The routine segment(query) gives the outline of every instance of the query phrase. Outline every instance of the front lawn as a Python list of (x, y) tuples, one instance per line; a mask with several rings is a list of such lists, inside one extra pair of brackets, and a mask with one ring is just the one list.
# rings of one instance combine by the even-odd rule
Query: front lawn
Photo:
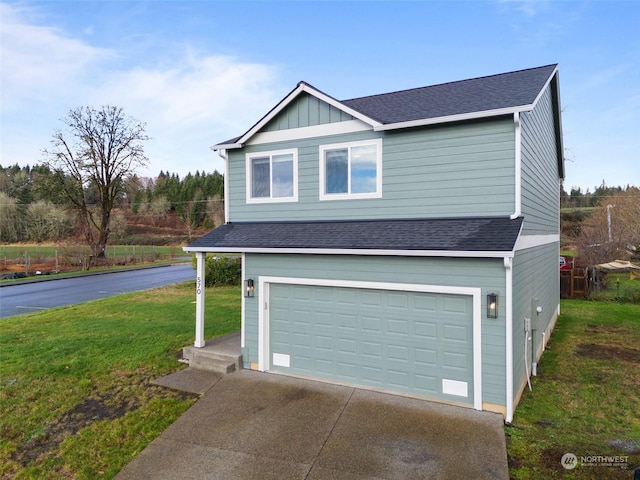
[[(37, 479), (82, 479), (111, 478), (189, 407), (198, 397), (151, 385), (150, 381), (183, 367), (177, 360), (183, 346), (193, 344), (195, 327), (195, 287), (192, 281), (180, 285), (119, 296), (98, 301), (0, 320), (0, 478)], [(240, 326), (240, 287), (215, 287), (207, 290), (205, 333), (208, 338), (239, 330)]]
[[(526, 391), (516, 411), (513, 423), (506, 430), (511, 479), (632, 479), (631, 470), (640, 465), (640, 305), (576, 300), (567, 300), (561, 302), (561, 314), (548, 347), (539, 364), (538, 375), (532, 382), (532, 391)], [(568, 453), (575, 454), (579, 464), (571, 471), (561, 466), (561, 458)], [(619, 466), (607, 466), (616, 462)], [(584, 456), (585, 465), (580, 464)]]
[[(193, 281), (185, 284), (0, 320), (0, 478), (37, 479), (110, 479), (194, 402), (197, 397), (150, 385), (150, 381), (182, 367), (176, 360), (182, 347), (194, 342), (195, 295)], [(533, 390), (525, 392), (511, 425), (506, 427), (511, 479), (631, 479), (631, 468), (640, 465), (640, 305), (570, 300), (561, 302), (562, 314), (532, 382)], [(217, 287), (207, 289), (205, 334), (208, 338), (240, 329), (240, 287)], [(624, 466), (581, 465), (566, 471), (559, 461), (566, 452), (578, 457), (616, 456), (624, 458)]]

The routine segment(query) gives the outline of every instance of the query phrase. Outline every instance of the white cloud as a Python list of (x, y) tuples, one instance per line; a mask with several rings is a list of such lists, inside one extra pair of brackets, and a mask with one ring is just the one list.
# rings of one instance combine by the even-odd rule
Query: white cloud
[[(122, 106), (126, 112), (147, 124), (147, 129), (152, 139), (148, 144), (147, 152), (152, 162), (152, 172), (162, 169), (181, 172), (218, 168), (222, 168), (221, 161), (207, 148), (212, 144), (243, 133), (273, 106), (279, 97), (274, 92), (275, 72), (273, 68), (262, 64), (243, 63), (226, 56), (198, 56), (188, 54), (171, 68), (137, 69), (113, 75), (101, 89), (94, 92), (94, 103), (103, 104), (107, 103)], [(211, 161), (218, 161), (213, 167)]]
[(67, 96), (79, 86), (83, 87), (93, 66), (109, 58), (114, 54), (107, 49), (94, 47), (72, 38), (55, 28), (30, 24), (29, 20), (35, 13), (31, 10), (8, 4), (0, 3), (0, 41), (2, 45), (1, 71), (3, 110), (14, 110), (23, 108), (26, 103), (49, 102), (61, 96)]
[(3, 131), (0, 161), (4, 164), (33, 164), (41, 159), (40, 151), (46, 147), (53, 131), (63, 126), (58, 120), (72, 108), (83, 105), (101, 106), (108, 104), (122, 107), (127, 114), (147, 124), (147, 133), (152, 137), (145, 149), (151, 161), (146, 175), (156, 175), (161, 169), (185, 175), (188, 171), (222, 169), (222, 162), (208, 147), (213, 144), (242, 133), (270, 109), (285, 92), (277, 86), (277, 69), (265, 64), (244, 62), (232, 57), (208, 53), (196, 54), (187, 47), (173, 46), (174, 58), (167, 58), (166, 51), (160, 60), (144, 56), (144, 67), (116, 70), (114, 60), (130, 57), (131, 53), (89, 44), (57, 28), (39, 25), (38, 12), (2, 3), (2, 39), (2, 115), (0, 127)]

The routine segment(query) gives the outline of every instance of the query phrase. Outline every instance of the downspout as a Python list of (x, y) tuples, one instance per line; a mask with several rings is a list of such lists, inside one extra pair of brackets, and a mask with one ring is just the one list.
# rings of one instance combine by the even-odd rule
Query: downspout
[(509, 217), (513, 219), (520, 217), (522, 213), (521, 208), (522, 178), (522, 141), (520, 112), (514, 112), (514, 118), (515, 136), (514, 141), (515, 153), (515, 183), (514, 213)]
[[(245, 301), (246, 299), (244, 293), (241, 288), (241, 349), (244, 349), (245, 345)], [(242, 279), (241, 284), (244, 288), (246, 277), (246, 262), (245, 255), (244, 251), (241, 256), (241, 277)]]
[(506, 350), (505, 354), (506, 358), (506, 415), (505, 422), (509, 424), (512, 422), (514, 413), (513, 378), (513, 323), (512, 319), (513, 315), (512, 300), (513, 293), (512, 290), (512, 275), (513, 257), (504, 257), (505, 279), (505, 322)]
[(223, 159), (225, 164), (224, 177), (224, 206), (225, 224), (229, 223), (229, 174), (228, 176), (229, 168), (229, 164), (228, 155), (225, 149), (220, 149), (222, 150), (218, 150), (218, 155)]

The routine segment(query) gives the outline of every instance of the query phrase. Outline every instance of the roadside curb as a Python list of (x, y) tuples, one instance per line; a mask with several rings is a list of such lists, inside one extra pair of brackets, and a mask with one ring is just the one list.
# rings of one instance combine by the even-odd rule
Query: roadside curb
[(108, 274), (142, 270), (188, 264), (190, 262), (179, 262), (175, 263), (154, 265), (148, 265), (123, 269), (118, 269), (88, 272), (70, 275), (58, 275), (53, 277), (49, 275), (40, 275), (17, 280), (10, 282), (0, 283), (0, 288), (8, 287), (18, 285), (22, 285), (36, 283), (74, 278), (80, 278), (89, 276), (104, 275)]

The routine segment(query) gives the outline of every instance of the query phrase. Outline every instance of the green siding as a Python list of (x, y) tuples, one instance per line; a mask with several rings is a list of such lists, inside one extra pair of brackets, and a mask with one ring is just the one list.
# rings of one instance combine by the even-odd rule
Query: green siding
[[(516, 252), (513, 264), (513, 323), (514, 395), (518, 394), (516, 390), (526, 378), (524, 362), (524, 318), (532, 318), (531, 300), (536, 297), (543, 308), (543, 312), (533, 318), (536, 329), (533, 340), (527, 343), (528, 363), (532, 360), (532, 341), (539, 345), (542, 341), (542, 333), (547, 329), (551, 322), (559, 304), (559, 268), (558, 264), (559, 248), (558, 242)], [(527, 364), (531, 369), (531, 363)]]
[[(245, 275), (258, 281), (261, 275), (267, 276), (327, 279), (454, 286), (482, 288), (482, 376), (483, 402), (505, 405), (505, 312), (504, 301), (499, 306), (499, 319), (487, 319), (484, 313), (486, 309), (486, 293), (495, 292), (503, 299), (505, 294), (505, 272), (502, 259), (469, 259), (443, 258), (355, 256), (311, 255), (297, 255), (245, 254)], [(246, 363), (258, 363), (258, 291), (254, 299), (245, 299), (245, 346), (243, 357)]]
[[(270, 370), (383, 389), (453, 402), (473, 405), (474, 394), (473, 361), (473, 305), (471, 296), (322, 286), (272, 284), (270, 288), (269, 313), (270, 355), (285, 355), (277, 361), (270, 361)], [(442, 386), (444, 379), (466, 383), (467, 395), (447, 393)]]
[(290, 104), (266, 125), (262, 128), (261, 132), (276, 131), (317, 125), (344, 121), (353, 119), (353, 117), (311, 95), (305, 93), (300, 95)]
[(522, 131), (522, 212), (525, 219), (523, 230), (523, 234), (559, 234), (559, 175), (551, 93), (549, 86), (532, 112), (521, 115)]
[[(229, 192), (231, 221), (245, 221), (268, 220), (275, 221), (361, 219), (374, 218), (435, 218), (439, 217), (509, 215), (514, 212), (515, 177), (514, 154), (514, 126), (511, 117), (499, 120), (388, 132), (364, 132), (246, 147), (242, 149), (229, 151)], [(382, 198), (361, 200), (319, 201), (319, 145), (364, 140), (371, 138), (383, 138), (383, 175)], [(299, 202), (293, 203), (246, 204), (245, 157), (246, 152), (268, 151), (298, 147)]]

